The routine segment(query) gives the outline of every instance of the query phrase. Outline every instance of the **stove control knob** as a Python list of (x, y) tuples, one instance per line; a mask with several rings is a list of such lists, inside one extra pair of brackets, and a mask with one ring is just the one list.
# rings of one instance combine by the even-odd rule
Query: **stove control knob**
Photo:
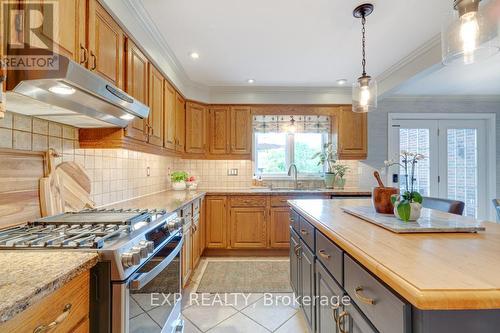
[(142, 240), (144, 241), (140, 241), (139, 244), (141, 246), (145, 246), (148, 252), (148, 253), (152, 253), (154, 250), (154, 242), (152, 241), (148, 241)]
[(135, 246), (131, 249), (133, 253), (138, 253), (141, 259), (147, 258), (148, 254), (147, 246), (139, 244), (138, 246)]
[(126, 252), (121, 255), (121, 259), (122, 263), (125, 268), (131, 267), (137, 265), (141, 264), (140, 263), (141, 258), (139, 253), (135, 251), (131, 252)]
[(167, 229), (171, 232), (177, 231), (179, 229), (185, 224), (184, 222), (184, 218), (178, 217), (172, 220), (167, 223)]

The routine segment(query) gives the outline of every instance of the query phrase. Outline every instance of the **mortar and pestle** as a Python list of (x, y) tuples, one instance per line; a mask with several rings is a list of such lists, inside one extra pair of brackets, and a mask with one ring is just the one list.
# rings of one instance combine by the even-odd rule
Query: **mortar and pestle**
[(394, 194), (399, 194), (399, 189), (392, 187), (385, 187), (381, 179), (378, 171), (374, 171), (374, 176), (377, 181), (379, 186), (373, 188), (372, 195), (372, 199), (373, 205), (377, 213), (386, 214), (393, 214), (394, 210), (394, 207), (391, 201), (391, 196)]

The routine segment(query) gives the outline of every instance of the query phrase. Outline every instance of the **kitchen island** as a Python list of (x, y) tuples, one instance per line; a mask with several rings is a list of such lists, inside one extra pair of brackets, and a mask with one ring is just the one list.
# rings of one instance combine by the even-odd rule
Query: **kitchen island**
[[(370, 205), (370, 200), (339, 199), (335, 200), (294, 200), (289, 202), (292, 208), (291, 256), (292, 260), (292, 285), (294, 270), (307, 269), (299, 274), (295, 290), (307, 295), (307, 289), (315, 278), (308, 274), (307, 267), (316, 264), (316, 291), (322, 291), (323, 279), (333, 277), (339, 292), (351, 296), (354, 304), (340, 320), (341, 325), (348, 323), (357, 331), (407, 332), (497, 332), (500, 322), (500, 225), (490, 222), (483, 222), (486, 231), (477, 233), (429, 234), (396, 234), (341, 211), (341, 206)], [(322, 328), (322, 308), (309, 310), (310, 325)], [(306, 264), (294, 262), (295, 257), (299, 257), (299, 262), (307, 261)], [(337, 319), (344, 312), (338, 310)]]

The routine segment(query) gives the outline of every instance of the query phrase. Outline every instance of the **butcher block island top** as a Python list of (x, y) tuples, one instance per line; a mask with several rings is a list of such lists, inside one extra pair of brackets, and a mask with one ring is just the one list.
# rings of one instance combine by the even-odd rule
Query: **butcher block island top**
[(417, 308), (424, 310), (451, 310), (500, 309), (500, 225), (492, 222), (482, 222), (487, 230), (476, 233), (457, 233), (397, 234), (342, 211), (341, 206), (365, 206), (370, 204), (370, 200), (334, 199), (332, 200), (293, 200), (289, 201), (292, 208), (376, 276)]

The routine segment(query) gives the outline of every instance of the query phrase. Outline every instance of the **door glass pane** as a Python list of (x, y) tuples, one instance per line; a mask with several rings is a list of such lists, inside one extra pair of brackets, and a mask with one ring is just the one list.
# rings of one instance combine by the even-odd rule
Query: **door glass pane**
[(318, 164), (318, 158), (312, 159), (314, 154), (323, 150), (323, 139), (325, 135), (321, 133), (294, 133), (294, 159), (299, 173), (304, 174), (319, 174), (323, 172), (323, 166)]
[(286, 153), (287, 133), (255, 133), (256, 151), (256, 171), (260, 174), (284, 174), (287, 172), (286, 167)]
[(477, 182), (478, 171), (477, 158), (477, 129), (448, 129), (447, 132), (447, 197), (450, 199), (459, 200), (465, 202), (464, 215), (475, 217), (477, 216), (478, 203)]
[[(418, 162), (416, 166), (414, 178), (415, 182), (414, 186), (414, 190), (419, 192), (422, 196), (429, 196), (430, 192), (430, 146), (429, 129), (400, 128), (400, 151), (410, 151), (408, 152), (423, 154), (426, 158)], [(408, 180), (408, 184), (411, 182), (404, 177), (406, 173), (403, 167), (400, 167), (400, 188), (405, 190), (406, 186), (405, 184)], [(407, 173), (411, 173), (409, 169)]]

